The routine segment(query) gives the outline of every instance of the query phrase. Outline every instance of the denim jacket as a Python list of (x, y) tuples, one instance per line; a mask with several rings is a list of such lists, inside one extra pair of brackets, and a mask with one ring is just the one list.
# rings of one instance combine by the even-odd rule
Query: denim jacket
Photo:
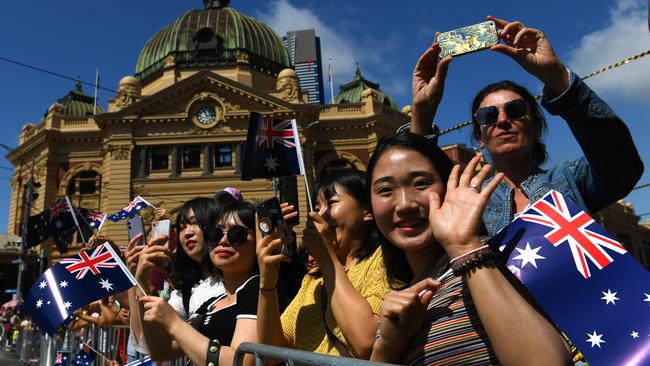
[[(575, 74), (571, 73), (570, 86), (559, 96), (552, 100), (547, 100), (545, 91), (541, 104), (551, 115), (559, 115), (566, 121), (585, 155), (573, 161), (564, 161), (546, 170), (536, 166), (534, 173), (521, 183), (522, 190), (532, 203), (536, 201), (551, 190), (556, 190), (569, 198), (585, 211), (593, 213), (626, 196), (643, 174), (643, 165), (628, 129), (620, 118), (616, 116), (608, 105), (603, 101)], [(491, 237), (514, 219), (514, 188), (501, 181), (488, 202), (482, 218)]]

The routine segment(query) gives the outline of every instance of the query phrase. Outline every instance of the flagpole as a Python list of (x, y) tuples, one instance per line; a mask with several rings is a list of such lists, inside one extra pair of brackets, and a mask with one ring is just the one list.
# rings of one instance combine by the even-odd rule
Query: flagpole
[(333, 83), (333, 77), (332, 60), (330, 57), (329, 59), (328, 74), (329, 78), (330, 90), (331, 97), (330, 104), (333, 104), (334, 102)]
[(88, 244), (83, 234), (78, 221), (76, 217), (76, 213), (73, 206), (72, 205), (68, 196), (65, 196), (65, 199), (74, 221), (81, 237), (84, 245)]
[[(306, 191), (308, 205), (310, 213), (313, 209), (313, 205), (305, 167), (302, 151), (300, 140), (300, 136), (298, 132), (297, 122), (294, 118), (292, 122), (292, 127), (295, 138), (295, 144), (297, 151), (298, 163), (299, 161), (300, 172), (304, 179)], [(318, 122), (308, 125), (305, 129), (310, 128)]]
[(141, 290), (145, 297), (146, 295), (147, 297), (147, 293), (139, 282), (128, 269), (121, 259), (117, 253), (110, 244), (109, 242), (106, 242), (102, 245), (105, 245), (107, 250), (111, 253), (122, 270), (127, 276), (131, 281), (134, 284)]
[(97, 67), (96, 71), (96, 75), (94, 97), (94, 102), (93, 115), (96, 115), (97, 106), (97, 102), (99, 83), (99, 70)]

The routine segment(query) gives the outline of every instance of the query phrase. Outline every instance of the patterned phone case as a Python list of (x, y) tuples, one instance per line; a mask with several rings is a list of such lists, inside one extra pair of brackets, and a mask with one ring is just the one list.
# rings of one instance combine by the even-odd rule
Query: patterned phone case
[(448, 56), (457, 56), (488, 48), (498, 43), (498, 39), (496, 27), (492, 20), (456, 29), (438, 34), (437, 41), (441, 47), (440, 58)]

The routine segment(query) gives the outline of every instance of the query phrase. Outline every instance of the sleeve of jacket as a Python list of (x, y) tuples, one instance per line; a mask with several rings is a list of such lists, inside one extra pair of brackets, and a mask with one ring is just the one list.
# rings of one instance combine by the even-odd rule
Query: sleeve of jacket
[(588, 163), (583, 167), (584, 171), (577, 176), (577, 183), (590, 212), (595, 212), (624, 197), (630, 192), (642, 175), (644, 167), (627, 126), (598, 95), (585, 84), (575, 73), (571, 72), (571, 82), (569, 87), (559, 96), (551, 100), (547, 100), (547, 90), (544, 90), (544, 97), (541, 104), (550, 114), (561, 116), (567, 123), (579, 144)]

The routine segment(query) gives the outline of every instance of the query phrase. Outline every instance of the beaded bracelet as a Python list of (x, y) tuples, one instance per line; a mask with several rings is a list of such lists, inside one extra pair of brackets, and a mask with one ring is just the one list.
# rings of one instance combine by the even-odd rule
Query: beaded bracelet
[(470, 270), (486, 263), (493, 263), (495, 256), (490, 247), (486, 245), (472, 250), (452, 259), (450, 263), (452, 271), (455, 276), (461, 276)]

